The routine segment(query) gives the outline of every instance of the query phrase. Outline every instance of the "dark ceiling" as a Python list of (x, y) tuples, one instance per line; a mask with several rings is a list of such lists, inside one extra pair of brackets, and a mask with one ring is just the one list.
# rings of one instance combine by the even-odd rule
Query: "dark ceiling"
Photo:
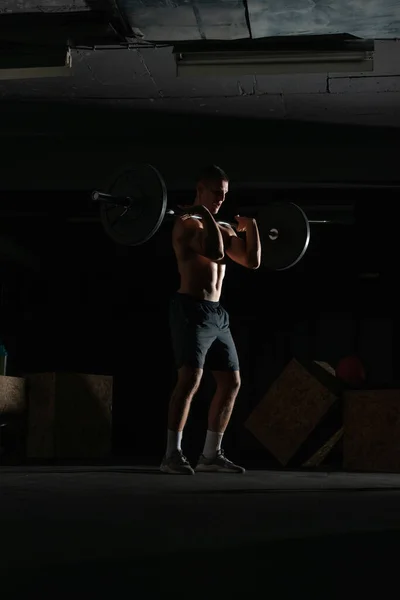
[[(397, 40), (400, 30), (400, 2), (361, 0), (256, 0), (238, 1), (230, 0), (193, 2), (189, 1), (119, 0), (118, 6), (110, 2), (46, 0), (39, 4), (33, 0), (2, 0), (0, 7), (0, 25), (4, 23), (1, 38), (26, 39), (26, 29), (19, 25), (28, 12), (38, 19), (74, 17), (75, 21), (86, 21), (78, 36), (78, 47), (73, 52), (72, 76), (64, 78), (6, 81), (0, 81), (1, 100), (27, 99), (78, 100), (88, 103), (95, 101), (124, 104), (125, 108), (233, 116), (368, 125), (400, 126), (400, 45)], [(288, 75), (227, 77), (177, 78), (171, 43), (177, 40), (216, 39), (229, 40), (251, 36), (255, 38), (276, 35), (344, 33), (376, 39), (375, 70), (367, 73), (324, 73), (308, 75)], [(122, 23), (129, 23), (132, 36), (137, 35), (141, 46), (129, 49), (117, 47), (118, 36), (110, 34), (105, 46), (97, 43), (95, 51), (91, 46), (94, 38), (84, 34), (86, 25), (88, 33), (91, 15), (99, 15), (102, 11), (107, 16), (119, 14)], [(59, 22), (46, 25), (42, 39), (66, 34)], [(8, 27), (8, 17), (13, 17), (13, 28)], [(170, 44), (158, 48), (160, 40)]]
[[(209, 39), (229, 40), (250, 37), (257, 38), (288, 35), (326, 35), (346, 32), (359, 37), (378, 39), (392, 39), (400, 36), (400, 4), (392, 0), (276, 0), (150, 0), (116, 0), (115, 4), (137, 34), (150, 41), (167, 41)], [(0, 5), (0, 14), (24, 13), (62, 13), (98, 10), (108, 10), (111, 4), (108, 0), (43, 0), (39, 3), (35, 0), (1, 0)]]
[(389, 0), (275, 0), (205, 0), (194, 2), (187, 0), (162, 1), (146, 0), (119, 0), (119, 5), (126, 14), (130, 25), (141, 32), (146, 40), (179, 40), (212, 39), (230, 40), (249, 37), (256, 38), (293, 35), (327, 35), (347, 32), (359, 37), (376, 39), (383, 38), (397, 38), (400, 33), (400, 3)]

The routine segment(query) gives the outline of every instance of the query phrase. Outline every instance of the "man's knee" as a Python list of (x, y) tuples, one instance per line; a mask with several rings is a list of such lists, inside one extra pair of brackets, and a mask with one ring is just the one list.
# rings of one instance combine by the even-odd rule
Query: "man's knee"
[(220, 371), (218, 372), (214, 372), (214, 376), (216, 380), (217, 386), (226, 393), (236, 395), (239, 391), (241, 385), (241, 381), (240, 372), (237, 370), (233, 371), (228, 371), (224, 372)]
[(196, 368), (184, 366), (178, 370), (178, 377), (177, 386), (182, 394), (192, 397), (197, 392), (202, 378), (203, 370), (199, 368)]

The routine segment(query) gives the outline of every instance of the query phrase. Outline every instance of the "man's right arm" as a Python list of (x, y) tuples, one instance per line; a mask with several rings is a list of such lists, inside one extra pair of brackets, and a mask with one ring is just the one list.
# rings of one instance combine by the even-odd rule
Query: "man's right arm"
[(224, 247), (223, 238), (219, 227), (212, 215), (205, 207), (202, 207), (201, 217), (204, 228), (201, 230), (203, 239), (202, 244), (204, 248), (204, 256), (216, 261), (224, 258)]
[(189, 248), (193, 251), (214, 261), (221, 260), (224, 256), (224, 252), (223, 239), (219, 228), (217, 224), (210, 213), (206, 209), (201, 214), (202, 218), (201, 221), (189, 218), (178, 218), (174, 228), (174, 241), (178, 243), (181, 247)]

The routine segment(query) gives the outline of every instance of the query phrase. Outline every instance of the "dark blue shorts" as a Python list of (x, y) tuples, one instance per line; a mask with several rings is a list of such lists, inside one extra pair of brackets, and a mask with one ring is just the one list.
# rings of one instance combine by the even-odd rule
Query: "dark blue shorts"
[(198, 300), (186, 294), (177, 293), (171, 298), (170, 307), (170, 324), (173, 348), (177, 368), (184, 366), (196, 368), (204, 368), (204, 366), (216, 371), (234, 371), (239, 370), (239, 361), (235, 345), (229, 327), (229, 315), (219, 302), (215, 302), (203, 300)]

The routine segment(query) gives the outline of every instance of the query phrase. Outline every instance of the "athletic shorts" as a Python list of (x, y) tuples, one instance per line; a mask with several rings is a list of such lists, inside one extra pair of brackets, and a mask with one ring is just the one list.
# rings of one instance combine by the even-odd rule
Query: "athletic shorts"
[(188, 294), (176, 293), (170, 300), (170, 324), (173, 348), (177, 368), (184, 366), (202, 369), (206, 367), (216, 371), (234, 371), (239, 370), (239, 361), (235, 345), (229, 328), (229, 315), (219, 302), (215, 302), (203, 300), (198, 300)]

